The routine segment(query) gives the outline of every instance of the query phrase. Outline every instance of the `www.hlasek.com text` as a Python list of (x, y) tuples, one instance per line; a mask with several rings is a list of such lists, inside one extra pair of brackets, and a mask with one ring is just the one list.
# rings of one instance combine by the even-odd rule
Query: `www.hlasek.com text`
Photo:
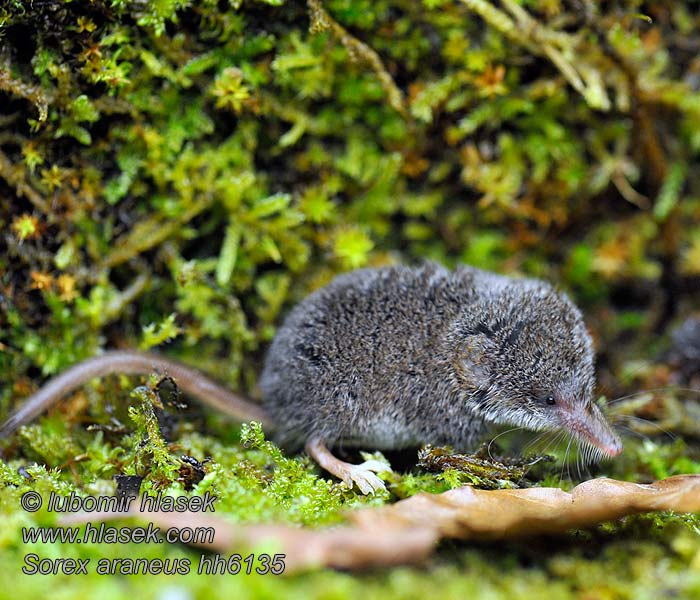
[(144, 543), (175, 543), (213, 545), (216, 531), (214, 526), (187, 527), (171, 527), (164, 530), (150, 522), (147, 526), (127, 527), (120, 527), (110, 526), (103, 523), (94, 525), (89, 521), (83, 530), (80, 526), (64, 527), (22, 527), (22, 536), (24, 544), (45, 543), (80, 544), (105, 543), (109, 544)]

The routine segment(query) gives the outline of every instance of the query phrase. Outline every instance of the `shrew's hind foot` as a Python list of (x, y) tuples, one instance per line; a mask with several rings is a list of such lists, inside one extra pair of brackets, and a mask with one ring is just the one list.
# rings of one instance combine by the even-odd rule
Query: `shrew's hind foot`
[(325, 444), (324, 440), (315, 436), (308, 439), (305, 446), (306, 452), (324, 469), (340, 479), (351, 488), (355, 485), (365, 495), (372, 494), (385, 489), (384, 483), (375, 473), (390, 470), (385, 463), (375, 460), (369, 460), (357, 465), (351, 464), (343, 461), (334, 456)]

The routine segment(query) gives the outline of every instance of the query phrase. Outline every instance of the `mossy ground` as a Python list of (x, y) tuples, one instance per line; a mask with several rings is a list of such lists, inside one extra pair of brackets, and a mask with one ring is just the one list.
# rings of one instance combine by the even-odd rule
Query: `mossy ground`
[[(354, 574), (323, 570), (285, 577), (270, 575), (200, 575), (195, 572), (204, 551), (175, 544), (115, 544), (23, 543), (21, 536), (22, 527), (56, 526), (56, 513), (29, 513), (19, 509), (21, 494), (32, 489), (47, 499), (52, 491), (60, 494), (113, 495), (116, 485), (111, 476), (119, 473), (145, 475), (143, 490), (185, 494), (180, 456), (207, 459), (204, 477), (189, 494), (216, 494), (216, 514), (234, 523), (284, 522), (313, 527), (342, 523), (345, 511), (395, 500), (422, 490), (438, 492), (467, 482), (492, 488), (492, 481), (454, 471), (437, 475), (411, 466), (387, 478), (389, 493), (376, 497), (364, 497), (323, 476), (306, 456), (291, 457), (266, 441), (258, 424), (238, 426), (215, 419), (206, 422), (181, 418), (169, 423), (169, 432), (176, 440), (166, 444), (150, 407), (136, 403), (140, 410), (130, 410), (132, 432), (74, 430), (66, 426), (66, 416), (59, 414), (22, 429), (18, 435), (23, 457), (3, 462), (1, 476), (3, 482), (0, 569), (4, 583), (0, 597), (42, 597), (50, 588), (53, 598), (95, 597), (121, 598), (136, 594), (144, 598), (207, 598), (213, 593), (246, 598), (286, 597), (323, 598), (419, 598), (438, 593), (444, 598), (528, 598), (546, 593), (547, 598), (658, 598), (670, 593), (679, 597), (700, 597), (700, 517), (667, 513), (639, 516), (564, 536), (485, 544), (444, 541), (434, 556), (420, 566), (370, 570)], [(624, 460), (584, 472), (578, 476), (605, 475), (646, 480), (686, 472), (700, 472), (700, 460), (682, 441), (653, 443), (629, 441)], [(189, 575), (99, 575), (94, 572), (99, 559), (190, 559)], [(91, 575), (19, 575), (29, 552), (44, 558), (91, 558)], [(571, 487), (577, 476), (574, 465), (567, 469), (559, 462), (539, 465), (534, 484)], [(250, 552), (275, 552), (275, 547), (239, 548), (244, 557)], [(119, 410), (109, 410), (112, 425)], [(93, 416), (100, 423), (99, 402)], [(117, 521), (116, 526), (137, 524)]]
[[(645, 434), (629, 433), (622, 457), (581, 474), (575, 464), (543, 463), (531, 474), (535, 484), (571, 486), (572, 480), (601, 473), (638, 482), (700, 469), (697, 393), (674, 391), (669, 385), (698, 389), (697, 373), (666, 360), (670, 328), (696, 310), (700, 281), (700, 178), (699, 16), (694, 2), (526, 0), (402, 0), (254, 1), (10, 0), (0, 6), (0, 403), (5, 412), (52, 374), (107, 347), (156, 348), (206, 371), (230, 386), (253, 394), (264, 351), (288, 307), (342, 271), (362, 266), (433, 259), (448, 265), (464, 262), (506, 273), (546, 277), (568, 291), (583, 310), (597, 346), (600, 393), (611, 399), (646, 389), (662, 389), (612, 406), (621, 423)], [(22, 546), (21, 526), (52, 523), (50, 515), (19, 510), (22, 491), (112, 493), (115, 474), (141, 474), (146, 488), (185, 494), (181, 455), (209, 461), (194, 494), (214, 489), (221, 497), (216, 512), (238, 522), (278, 520), (312, 527), (338, 523), (344, 510), (480, 480), (473, 473), (432, 474), (409, 467), (390, 482), (391, 495), (363, 499), (323, 476), (307, 459), (275, 450), (255, 427), (242, 428), (196, 408), (155, 420), (153, 383), (113, 377), (70, 396), (57, 412), (16, 434), (7, 445), (1, 474), (0, 596), (55, 597), (373, 597), (644, 598), (700, 596), (700, 541), (697, 518), (666, 514), (641, 517), (556, 539), (484, 545), (445, 542), (427, 565), (353, 574), (325, 571), (285, 578), (253, 576), (46, 577), (21, 575), (22, 557), (32, 549), (45, 556), (198, 556), (179, 545)]]

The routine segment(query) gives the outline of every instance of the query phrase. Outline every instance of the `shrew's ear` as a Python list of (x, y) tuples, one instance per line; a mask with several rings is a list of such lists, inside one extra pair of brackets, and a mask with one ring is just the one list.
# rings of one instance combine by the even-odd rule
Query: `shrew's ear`
[(471, 387), (481, 388), (488, 387), (491, 376), (489, 365), (487, 361), (487, 357), (490, 352), (494, 350), (494, 343), (492, 339), (485, 334), (479, 333), (465, 336), (458, 345), (454, 358), (454, 367), (460, 379), (467, 385)]

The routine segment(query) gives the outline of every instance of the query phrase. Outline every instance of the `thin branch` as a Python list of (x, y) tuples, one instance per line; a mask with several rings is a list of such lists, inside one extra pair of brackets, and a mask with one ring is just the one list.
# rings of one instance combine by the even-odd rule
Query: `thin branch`
[(572, 57), (583, 60), (577, 50), (581, 42), (576, 36), (545, 27), (528, 14), (525, 10), (512, 0), (501, 0), (504, 7), (510, 12), (511, 16), (484, 0), (459, 0), (468, 8), (480, 16), (484, 21), (510, 40), (524, 47), (531, 52), (548, 58), (574, 89), (581, 94), (592, 108), (608, 111), (612, 104), (601, 82), (602, 78), (596, 68), (581, 61), (579, 65)]
[(353, 60), (365, 62), (375, 73), (388, 97), (389, 104), (405, 118), (410, 118), (407, 110), (403, 93), (398, 87), (382, 62), (378, 54), (370, 47), (350, 34), (347, 30), (334, 20), (330, 16), (323, 6), (320, 0), (307, 0), (310, 16), (310, 30), (313, 34), (329, 29), (347, 50)]
[(51, 215), (49, 204), (33, 187), (26, 182), (24, 172), (14, 167), (7, 155), (0, 151), (0, 178), (4, 179), (16, 192), (18, 196), (27, 198), (41, 213), (50, 217)]
[(3, 60), (0, 64), (0, 90), (7, 92), (17, 97), (25, 99), (34, 105), (38, 112), (38, 121), (46, 121), (48, 113), (49, 99), (44, 91), (40, 87), (12, 78), (9, 63)]

